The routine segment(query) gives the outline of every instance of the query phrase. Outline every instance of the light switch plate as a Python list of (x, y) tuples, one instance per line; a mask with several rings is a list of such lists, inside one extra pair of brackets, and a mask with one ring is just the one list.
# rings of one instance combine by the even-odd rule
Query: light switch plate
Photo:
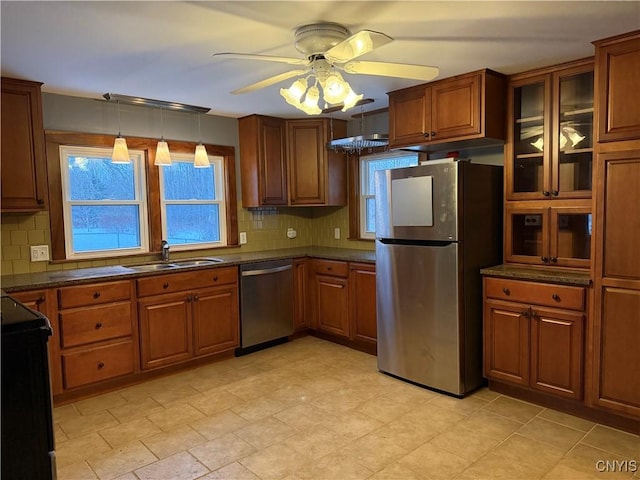
[(247, 243), (247, 236), (246, 232), (240, 232), (239, 235), (239, 240), (241, 245), (242, 245)]
[(39, 245), (35, 246), (30, 246), (30, 258), (32, 262), (43, 261), (49, 261), (49, 249), (48, 245)]
[(336, 227), (334, 230), (334, 238), (336, 239), (340, 239), (340, 233), (341, 235), (340, 228)]

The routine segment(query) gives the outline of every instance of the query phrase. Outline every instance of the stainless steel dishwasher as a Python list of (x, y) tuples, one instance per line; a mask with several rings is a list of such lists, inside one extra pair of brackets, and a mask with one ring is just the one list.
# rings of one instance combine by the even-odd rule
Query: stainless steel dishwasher
[(242, 355), (286, 341), (293, 332), (293, 280), (292, 259), (286, 259), (241, 265), (240, 269), (241, 281), (241, 289), (240, 293), (241, 301), (241, 346), (236, 351), (236, 355)]

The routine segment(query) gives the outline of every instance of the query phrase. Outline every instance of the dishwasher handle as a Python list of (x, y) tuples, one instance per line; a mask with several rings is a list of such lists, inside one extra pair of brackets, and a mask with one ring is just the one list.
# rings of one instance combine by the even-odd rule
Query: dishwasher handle
[(261, 269), (245, 271), (241, 271), (241, 276), (249, 276), (264, 275), (269, 274), (276, 273), (292, 269), (292, 265), (284, 265), (286, 266), (274, 267), (276, 268)]

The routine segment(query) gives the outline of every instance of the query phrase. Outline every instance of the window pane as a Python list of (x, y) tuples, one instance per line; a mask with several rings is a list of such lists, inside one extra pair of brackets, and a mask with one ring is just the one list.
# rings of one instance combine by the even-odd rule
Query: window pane
[(124, 164), (112, 164), (110, 158), (75, 156), (67, 156), (69, 176), (70, 200), (135, 200), (134, 163)]
[(367, 198), (366, 201), (366, 222), (365, 231), (368, 233), (375, 233), (375, 198)]
[(418, 165), (418, 159), (417, 154), (416, 154), (406, 156), (389, 158), (384, 158), (377, 160), (371, 160), (366, 162), (367, 170), (367, 184), (365, 188), (367, 190), (362, 194), (369, 195), (375, 195), (374, 186), (374, 172), (377, 171)]
[(215, 242), (220, 241), (220, 228), (219, 205), (166, 205), (166, 212), (167, 241), (172, 244)]
[(71, 207), (73, 242), (73, 249), (75, 253), (102, 250), (141, 247), (141, 237), (139, 229), (139, 206), (75, 206)]
[(194, 168), (193, 163), (191, 162), (174, 161), (171, 166), (163, 167), (164, 191), (164, 196), (165, 200), (212, 200), (216, 198), (214, 177), (215, 173), (215, 166), (213, 165), (209, 168)]

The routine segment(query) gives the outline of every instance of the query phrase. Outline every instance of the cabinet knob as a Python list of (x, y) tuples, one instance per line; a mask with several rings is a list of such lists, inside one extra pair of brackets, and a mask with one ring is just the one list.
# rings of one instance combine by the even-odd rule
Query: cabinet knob
[(551, 257), (550, 260), (553, 263), (557, 263), (558, 260), (557, 257)]
[(43, 296), (41, 296), (35, 301), (36, 305), (39, 305), (45, 302), (45, 297)]
[(521, 315), (527, 318), (529, 318), (530, 315), (529, 310), (525, 310), (523, 311), (522, 311)]
[(552, 293), (552, 299), (556, 301), (560, 301), (561, 300), (559, 295), (554, 293), (553, 295)]
[(543, 196), (547, 196), (547, 198), (550, 194), (550, 192), (545, 190), (542, 191)]
[(102, 322), (98, 322), (97, 324), (96, 322), (95, 329), (97, 330), (101, 328), (102, 328), (103, 324)]
[(327, 267), (327, 269), (328, 271), (332, 271), (332, 267)]
[(503, 288), (502, 290), (505, 295), (509, 296), (510, 294), (510, 290), (507, 288)]
[(193, 297), (191, 296), (193, 295), (189, 294), (186, 299), (188, 301), (186, 302), (191, 302)]
[(199, 299), (199, 295), (197, 294), (196, 294), (193, 296), (193, 300), (196, 301), (200, 300)]
[(45, 201), (44, 203), (44, 199), (42, 199), (38, 198), (37, 200), (37, 204), (40, 205), (44, 205)]
[(97, 365), (98, 370), (104, 369), (105, 365), (103, 362), (99, 362)]
[(424, 132), (424, 137), (427, 138), (429, 138), (430, 135), (427, 131), (425, 134)]
[(93, 298), (95, 299), (99, 298), (101, 294), (99, 293), (101, 292), (96, 292), (93, 294)]
[(218, 277), (219, 276), (215, 275), (214, 274), (213, 279), (214, 282), (218, 281)]
[(544, 263), (548, 263), (549, 262), (549, 258), (545, 256), (541, 257), (541, 259)]
[(167, 289), (169, 287), (169, 283), (168, 282), (163, 284), (163, 289)]
[(431, 137), (435, 137), (436, 136), (436, 132), (434, 131), (431, 132)]
[(559, 191), (558, 190), (554, 190), (550, 193), (554, 196), (558, 196), (559, 195)]

